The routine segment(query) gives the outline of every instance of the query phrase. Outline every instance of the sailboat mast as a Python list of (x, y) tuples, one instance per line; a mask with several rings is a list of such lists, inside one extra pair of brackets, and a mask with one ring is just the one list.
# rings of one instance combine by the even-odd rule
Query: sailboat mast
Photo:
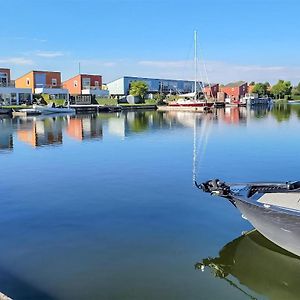
[(194, 53), (195, 75), (194, 89), (195, 93), (194, 99), (196, 100), (197, 98), (197, 32), (195, 29), (194, 34)]

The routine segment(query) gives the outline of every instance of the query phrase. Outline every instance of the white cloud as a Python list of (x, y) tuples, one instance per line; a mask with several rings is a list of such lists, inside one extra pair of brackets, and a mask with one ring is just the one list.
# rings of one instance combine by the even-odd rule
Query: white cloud
[(35, 63), (30, 59), (29, 59), (22, 57), (13, 57), (9, 58), (0, 58), (0, 62), (1, 64), (16, 65), (32, 65)]
[[(276, 66), (254, 65), (246, 65), (217, 61), (208, 61), (204, 64), (200, 61), (198, 66), (199, 80), (214, 82), (226, 83), (232, 81), (244, 80), (249, 81), (266, 81), (275, 82), (279, 79), (291, 80), (294, 84), (300, 82), (300, 66)], [(182, 60), (166, 61), (160, 60), (142, 60), (137, 63), (145, 73), (150, 73), (155, 74), (155, 77), (159, 77), (183, 79), (194, 79), (194, 63), (191, 59), (186, 61)]]
[(64, 56), (64, 53), (60, 51), (38, 51), (34, 54), (37, 56), (45, 58), (55, 58), (59, 57)]

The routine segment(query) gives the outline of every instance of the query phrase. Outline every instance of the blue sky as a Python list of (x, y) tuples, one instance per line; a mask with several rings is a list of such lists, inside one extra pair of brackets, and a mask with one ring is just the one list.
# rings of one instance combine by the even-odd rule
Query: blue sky
[(275, 81), (280, 78), (290, 80), (297, 84), (300, 80), (300, 41), (299, 36), (300, 20), (299, 16), (300, 4), (297, 0), (212, 0), (208, 1), (148, 0), (144, 1), (130, 0), (59, 0), (46, 1), (42, 0), (11, 0), (1, 1), (2, 25), (5, 30), (0, 31), (0, 66), (10, 67), (15, 78), (32, 69), (60, 70), (64, 79), (76, 74), (81, 61), (81, 72), (102, 74), (105, 83), (123, 75), (129, 75), (187, 79), (193, 79), (193, 30), (198, 30), (199, 46), (200, 74), (204, 74), (202, 62), (204, 57), (209, 81), (227, 82), (237, 80)]

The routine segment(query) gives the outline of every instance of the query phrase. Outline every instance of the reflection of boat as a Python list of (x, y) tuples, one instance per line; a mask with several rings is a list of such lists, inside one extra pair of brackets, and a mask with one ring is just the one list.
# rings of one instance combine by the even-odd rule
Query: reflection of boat
[(232, 204), (240, 210), (244, 218), (248, 220), (254, 227), (266, 237), (281, 247), (299, 256), (300, 256), (300, 182), (274, 183), (258, 183), (230, 184), (222, 182), (219, 180), (212, 180), (197, 186), (206, 192), (228, 199)]
[[(300, 262), (299, 258), (280, 248), (266, 239), (258, 231), (252, 231), (230, 242), (219, 252), (219, 256), (215, 258), (207, 258), (196, 264), (195, 267), (202, 270), (206, 267), (210, 268), (216, 277), (223, 279), (236, 288), (254, 300), (256, 298), (251, 295), (251, 291), (274, 300), (288, 299), (293, 300), (299, 299), (300, 291), (299, 279), (300, 277)], [(252, 291), (246, 290), (246, 287)]]
[(73, 108), (65, 107), (56, 107), (56, 106), (52, 104), (46, 105), (35, 105), (37, 104), (33, 105), (33, 109), (42, 113), (43, 114), (47, 114), (64, 113), (74, 113), (77, 111)]

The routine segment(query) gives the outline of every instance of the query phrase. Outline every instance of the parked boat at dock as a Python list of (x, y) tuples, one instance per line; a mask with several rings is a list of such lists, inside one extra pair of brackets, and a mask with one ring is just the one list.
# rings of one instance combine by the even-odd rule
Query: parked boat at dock
[(40, 105), (34, 104), (33, 107), (33, 109), (43, 114), (48, 114), (65, 113), (74, 113), (77, 111), (73, 108), (67, 107), (56, 107), (56, 106), (52, 104), (46, 105)]
[(225, 198), (231, 202), (242, 213), (242, 217), (246, 219), (262, 234), (272, 242), (296, 255), (300, 256), (300, 181), (296, 182), (274, 183), (230, 183), (226, 183), (216, 179), (200, 184), (196, 183), (197, 187), (208, 193)]

